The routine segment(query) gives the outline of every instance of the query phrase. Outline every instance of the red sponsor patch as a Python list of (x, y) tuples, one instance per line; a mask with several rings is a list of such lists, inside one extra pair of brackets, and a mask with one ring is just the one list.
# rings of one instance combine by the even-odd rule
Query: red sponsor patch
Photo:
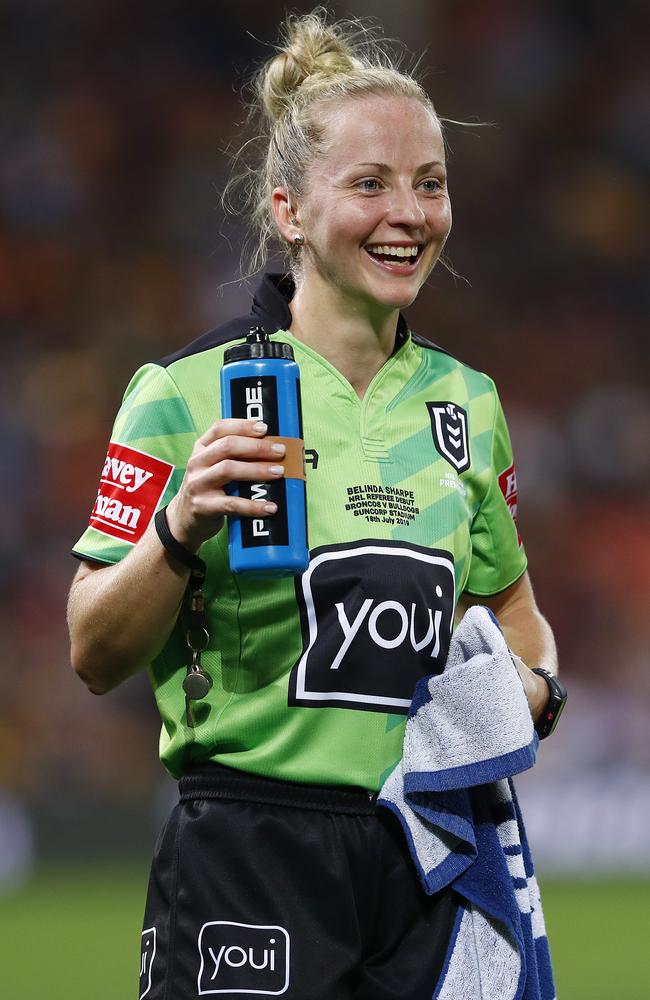
[(498, 476), (499, 486), (507, 504), (517, 531), (518, 544), (521, 545), (522, 541), (517, 525), (517, 481), (514, 462)]
[(101, 477), (97, 498), (89, 522), (90, 526), (113, 538), (134, 543), (142, 537), (154, 513), (173, 472), (174, 466), (157, 458), (127, 446), (110, 442)]

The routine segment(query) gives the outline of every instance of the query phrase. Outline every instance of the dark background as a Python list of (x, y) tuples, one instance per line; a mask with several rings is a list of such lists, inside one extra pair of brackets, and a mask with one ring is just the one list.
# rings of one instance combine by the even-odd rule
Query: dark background
[[(65, 623), (67, 589), (76, 565), (69, 552), (87, 522), (114, 415), (131, 372), (241, 311), (249, 290), (237, 283), (242, 225), (224, 218), (219, 200), (243, 118), (239, 92), (247, 73), (267, 55), (284, 7), (277, 3), (0, 0), (0, 331), (3, 353), (0, 404), (0, 842), (5, 845), (4, 873), (28, 865), (30, 835), (40, 857), (134, 851), (150, 846), (161, 803), (172, 790), (156, 759), (158, 719), (144, 677), (136, 678), (101, 700), (90, 696), (70, 671)], [(650, 819), (650, 689), (648, 608), (650, 595), (648, 333), (648, 99), (650, 91), (646, 2), (395, 0), (391, 3), (331, 4), (336, 14), (373, 15), (424, 59), (427, 86), (441, 117), (480, 124), (448, 127), (450, 186), (455, 220), (447, 251), (457, 276), (438, 268), (408, 315), (410, 327), (496, 379), (512, 432), (520, 479), (520, 525), (539, 602), (555, 630), (571, 698), (562, 727), (545, 748), (537, 772), (522, 782), (533, 840), (544, 863), (557, 867), (650, 867), (647, 830)], [(628, 836), (622, 840), (606, 817), (624, 817)]]

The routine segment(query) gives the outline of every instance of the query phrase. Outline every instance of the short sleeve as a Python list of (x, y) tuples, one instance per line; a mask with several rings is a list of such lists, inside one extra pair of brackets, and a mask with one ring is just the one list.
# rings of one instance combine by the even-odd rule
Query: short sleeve
[(115, 421), (88, 526), (73, 549), (73, 554), (79, 558), (113, 564), (124, 557), (143, 535), (158, 508), (168, 503), (178, 490), (197, 435), (193, 419), (185, 401), (166, 368), (149, 363), (137, 371), (128, 386)]
[(490, 477), (485, 495), (473, 520), (471, 531), (472, 552), (469, 573), (465, 588), (468, 593), (478, 596), (488, 596), (498, 593), (516, 581), (526, 571), (527, 559), (517, 525), (517, 484), (515, 467), (510, 438), (503, 410), (495, 387), (494, 391), (495, 407), (492, 442)]

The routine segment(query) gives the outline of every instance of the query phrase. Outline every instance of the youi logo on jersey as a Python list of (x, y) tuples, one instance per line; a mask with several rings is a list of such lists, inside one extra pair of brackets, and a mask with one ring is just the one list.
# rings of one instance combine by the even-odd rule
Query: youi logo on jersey
[(97, 496), (90, 519), (90, 526), (103, 533), (117, 539), (134, 543), (142, 537), (170, 480), (174, 466), (146, 453), (111, 441), (103, 467)]
[(333, 706), (407, 714), (418, 678), (443, 671), (449, 644), (455, 600), (455, 578), (453, 558), (449, 552), (416, 546), (402, 542), (366, 540), (314, 550), (309, 567), (295, 583), (302, 627), (302, 652), (292, 671), (289, 690), (289, 704), (313, 707)]

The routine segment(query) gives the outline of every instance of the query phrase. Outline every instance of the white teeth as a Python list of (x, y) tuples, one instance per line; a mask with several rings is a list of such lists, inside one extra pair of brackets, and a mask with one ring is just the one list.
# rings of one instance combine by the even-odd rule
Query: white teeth
[(367, 250), (376, 255), (382, 255), (397, 258), (416, 258), (418, 251), (418, 246), (399, 247), (386, 245), (378, 245), (376, 246), (368, 246)]

